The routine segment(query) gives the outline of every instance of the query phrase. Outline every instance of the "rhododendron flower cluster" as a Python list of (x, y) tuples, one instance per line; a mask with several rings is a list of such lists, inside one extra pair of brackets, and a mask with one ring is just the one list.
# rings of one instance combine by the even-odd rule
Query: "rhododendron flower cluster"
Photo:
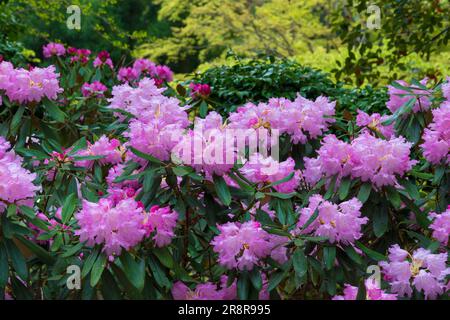
[(136, 201), (130, 198), (121, 201), (114, 205), (112, 201), (107, 198), (101, 198), (98, 203), (94, 203), (83, 200), (82, 209), (76, 215), (80, 229), (75, 231), (75, 234), (80, 236), (80, 241), (87, 241), (88, 245), (102, 244), (106, 254), (110, 256), (120, 255), (122, 249), (128, 250), (141, 242), (147, 232), (143, 227), (143, 222), (144, 218), (143, 209)]
[[(371, 279), (367, 279), (365, 282), (366, 292), (366, 300), (397, 300), (397, 294), (391, 294), (387, 293), (380, 289), (375, 280)], [(340, 296), (334, 296), (332, 300), (357, 300), (358, 288), (345, 283), (345, 287), (343, 291), (344, 295)]]
[(268, 103), (261, 103), (257, 105), (249, 103), (237, 109), (237, 111), (229, 116), (229, 128), (250, 128), (257, 129), (261, 127), (268, 129), (277, 129), (281, 134), (286, 133), (291, 136), (291, 140), (295, 143), (305, 143), (309, 135), (309, 139), (314, 139), (323, 134), (327, 129), (330, 123), (335, 121), (332, 117), (335, 112), (335, 102), (329, 102), (326, 97), (319, 97), (313, 102), (299, 95), (294, 101), (282, 98), (271, 98)]
[[(411, 99), (415, 99), (417, 100), (413, 106), (412, 111), (416, 113), (425, 111), (429, 109), (431, 105), (430, 96), (430, 91), (422, 89), (414, 85), (411, 86), (415, 88), (409, 91), (404, 89), (392, 86), (388, 86), (388, 92), (390, 98), (386, 105), (389, 110), (394, 113), (401, 107)], [(396, 80), (397, 83), (404, 87), (410, 87), (409, 84), (402, 80)], [(428, 79), (426, 78), (422, 80), (421, 79), (420, 84), (424, 86), (428, 83)]]
[(190, 94), (193, 99), (206, 99), (211, 93), (211, 89), (209, 85), (207, 84), (196, 83), (192, 82), (189, 86), (190, 90), (191, 88), (191, 92)]
[(8, 204), (15, 203), (19, 205), (32, 205), (35, 194), (41, 188), (33, 184), (33, 182), (37, 176), (35, 173), (31, 173), (26, 169), (22, 167), (22, 158), (15, 154), (14, 150), (10, 150), (11, 146), (1, 135), (0, 137), (0, 213), (2, 213)]
[(160, 87), (166, 82), (171, 82), (173, 79), (173, 73), (168, 66), (160, 65), (156, 65), (152, 62), (146, 59), (139, 59), (134, 62), (133, 67), (123, 67), (119, 69), (118, 76), (118, 80), (124, 82), (132, 82), (139, 79), (141, 77), (149, 77), (153, 79), (158, 87)]
[(44, 68), (35, 67), (30, 70), (22, 69), (24, 68), (15, 69), (11, 63), (7, 62), (0, 62), (0, 90), (4, 90), (9, 99), (20, 103), (39, 102), (45, 97), (52, 100), (56, 99), (59, 93), (63, 92), (63, 89), (59, 85), (59, 74), (55, 72), (55, 67), (51, 66)]
[[(293, 233), (302, 234), (308, 234), (312, 233), (316, 236), (327, 237), (331, 243), (337, 242), (345, 244), (352, 244), (362, 236), (362, 226), (368, 222), (368, 217), (361, 217), (361, 211), (362, 203), (356, 198), (343, 202), (337, 205), (323, 199), (322, 195), (314, 195), (309, 198), (309, 205), (301, 210), (297, 228)], [(318, 214), (317, 218), (308, 226), (304, 228), (309, 219), (312, 217), (317, 209)]]
[(438, 164), (443, 160), (448, 164), (450, 163), (450, 101), (446, 101), (438, 108), (433, 110), (433, 121), (424, 131), (423, 138), (424, 142), (422, 145), (423, 153), (426, 159), (431, 163)]
[(104, 97), (104, 93), (108, 88), (100, 82), (99, 81), (95, 81), (92, 83), (84, 83), (81, 89), (82, 95), (85, 97), (93, 97), (100, 98)]
[(220, 176), (224, 175), (233, 167), (237, 157), (237, 151), (234, 137), (226, 134), (225, 127), (222, 123), (222, 117), (215, 112), (211, 112), (205, 119), (195, 118), (194, 129), (189, 131), (180, 138), (180, 142), (172, 149), (172, 159), (193, 167), (198, 172), (204, 172), (207, 179), (212, 179), (214, 174)]
[(83, 65), (87, 64), (90, 58), (91, 52), (89, 49), (82, 49), (84, 48), (79, 49), (72, 47), (67, 48), (67, 53), (71, 56), (70, 58), (70, 62), (72, 63), (76, 63), (78, 62)]
[(378, 113), (374, 113), (370, 115), (364, 112), (365, 111), (358, 110), (358, 114), (356, 118), (356, 124), (361, 127), (367, 128), (376, 132), (381, 133), (383, 137), (389, 139), (394, 136), (395, 132), (394, 126), (393, 124), (389, 125), (383, 125), (382, 123), (390, 117), (386, 115), (382, 116)]
[(445, 291), (449, 282), (445, 278), (450, 272), (450, 268), (446, 267), (447, 257), (447, 253), (433, 254), (428, 250), (421, 248), (418, 249), (411, 254), (407, 251), (400, 248), (396, 243), (389, 250), (389, 262), (383, 261), (379, 263), (385, 276), (385, 280), (390, 283), (391, 291), (401, 296), (406, 296), (411, 297), (413, 291), (413, 287), (418, 291), (424, 293), (425, 299), (434, 299)]
[(63, 45), (59, 43), (48, 43), (47, 45), (43, 46), (43, 55), (45, 58), (49, 58), (53, 56), (64, 56), (66, 52), (64, 45)]
[(249, 181), (263, 185), (273, 183), (288, 177), (292, 172), (294, 175), (290, 180), (273, 186), (278, 192), (289, 193), (294, 191), (299, 186), (301, 178), (301, 170), (295, 170), (295, 163), (293, 159), (289, 157), (286, 161), (278, 162), (270, 157), (264, 158), (260, 153), (250, 156), (248, 161), (240, 170), (242, 173)]
[(113, 63), (110, 57), (110, 54), (106, 51), (100, 51), (97, 56), (94, 60), (93, 62), (93, 66), (97, 68), (101, 68), (101, 67), (106, 65), (107, 66), (111, 69), (114, 69)]
[(170, 209), (170, 207), (162, 207), (155, 205), (150, 208), (150, 211), (146, 215), (144, 221), (144, 228), (146, 231), (146, 235), (149, 236), (154, 232), (155, 232), (153, 239), (155, 242), (156, 246), (161, 247), (168, 245), (172, 240), (175, 235), (174, 230), (177, 224), (178, 217), (178, 213)]
[[(121, 145), (120, 141), (116, 139), (110, 139), (106, 136), (102, 136), (93, 144), (89, 144), (87, 149), (82, 150), (78, 151), (76, 155), (81, 157), (92, 156), (104, 156), (104, 158), (97, 160), (102, 164), (118, 164), (124, 160), (124, 155), (125, 151)], [(80, 160), (75, 162), (78, 166), (87, 167), (91, 167), (93, 163), (93, 160)]]
[(432, 236), (439, 241), (445, 246), (448, 244), (450, 232), (450, 205), (445, 212), (439, 213), (432, 212), (428, 215), (433, 219), (433, 221), (429, 228), (433, 230)]
[(287, 241), (287, 238), (280, 241), (280, 236), (272, 235), (263, 230), (259, 222), (252, 221), (242, 223), (236, 222), (229, 222), (218, 226), (220, 234), (213, 239), (211, 243), (214, 247), (213, 250), (219, 254), (219, 263), (229, 269), (236, 268), (242, 270), (250, 270), (256, 265), (260, 265), (263, 258), (270, 256), (275, 260), (283, 263), (287, 258), (285, 254), (285, 249), (281, 243)]
[(322, 176), (330, 177), (337, 175), (339, 179), (349, 175), (354, 178), (359, 178), (363, 181), (370, 181), (374, 186), (379, 187), (387, 185), (395, 185), (397, 182), (396, 176), (402, 176), (414, 166), (418, 162), (409, 158), (410, 152), (411, 144), (401, 137), (388, 140), (377, 138), (371, 135), (366, 131), (349, 144), (339, 140), (333, 135), (327, 135), (323, 140), (321, 148), (317, 152), (319, 157), (315, 158), (305, 157), (305, 168), (304, 175), (307, 182), (312, 183), (319, 181)]

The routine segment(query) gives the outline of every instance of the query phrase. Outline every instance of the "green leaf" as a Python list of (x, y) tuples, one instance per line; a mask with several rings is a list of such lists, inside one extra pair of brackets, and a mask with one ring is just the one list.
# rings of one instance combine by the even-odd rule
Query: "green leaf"
[(327, 192), (325, 193), (324, 198), (325, 199), (327, 200), (331, 198), (335, 191), (335, 187), (337, 179), (337, 175), (334, 175), (331, 180), (330, 183), (327, 188)]
[(357, 253), (353, 246), (346, 246), (344, 250), (349, 258), (359, 265), (362, 264), (362, 260), (361, 256)]
[(357, 293), (356, 300), (366, 300), (366, 294), (367, 296), (365, 283), (364, 279), (362, 279), (358, 287), (358, 291)]
[(376, 210), (373, 214), (373, 230), (376, 237), (378, 238), (384, 235), (388, 228), (388, 223), (389, 219), (387, 211), (380, 210)]
[(8, 281), (9, 275), (9, 270), (8, 257), (6, 248), (2, 242), (0, 242), (0, 288), (4, 288), (6, 285)]
[(231, 202), (231, 195), (228, 186), (225, 181), (223, 177), (215, 175), (213, 179), (216, 192), (219, 198), (224, 205), (229, 206)]
[(79, 243), (77, 244), (72, 246), (68, 248), (67, 249), (61, 256), (63, 258), (67, 258), (71, 256), (72, 256), (77, 253), (83, 248), (84, 244), (85, 243)]
[(123, 266), (124, 271), (127, 277), (130, 282), (138, 291), (142, 291), (144, 287), (145, 283), (145, 263), (143, 259), (139, 259), (139, 261), (135, 261), (132, 255), (125, 251), (124, 250), (120, 257), (120, 260)]
[(171, 287), (171, 283), (167, 277), (164, 271), (161, 267), (159, 263), (151, 256), (148, 259), (148, 263), (151, 271), (155, 280), (158, 285), (164, 287), (169, 288)]
[(167, 247), (163, 247), (165, 248), (155, 248), (153, 249), (153, 253), (157, 256), (158, 260), (166, 267), (170, 269), (172, 269), (173, 268), (175, 263), (172, 255)]
[(78, 198), (76, 194), (72, 192), (66, 199), (63, 205), (62, 211), (61, 214), (63, 224), (65, 224), (69, 221), (73, 214), (78, 204)]
[(383, 255), (373, 250), (368, 248), (358, 241), (356, 241), (356, 246), (362, 250), (365, 253), (372, 259), (376, 261), (380, 261), (387, 260), (386, 256)]
[(242, 300), (247, 300), (249, 295), (249, 287), (250, 283), (248, 273), (246, 270), (239, 275), (237, 282), (237, 294), (239, 299)]
[(46, 103), (45, 105), (45, 109), (52, 118), (58, 122), (64, 122), (67, 116), (56, 104), (52, 103)]
[(204, 101), (202, 101), (199, 108), (199, 114), (201, 118), (205, 118), (206, 115), (208, 110), (208, 104)]
[(250, 280), (254, 288), (259, 292), (262, 288), (263, 285), (262, 278), (260, 271), (256, 268), (252, 268), (254, 269), (250, 272)]
[(84, 262), (81, 274), (83, 279), (89, 272), (90, 272), (98, 256), (100, 251), (98, 248), (95, 248)]
[(339, 188), (339, 199), (342, 200), (346, 199), (346, 198), (348, 195), (350, 188), (351, 184), (351, 180), (347, 178), (346, 178), (342, 180), (340, 185)]
[(175, 175), (181, 177), (185, 176), (192, 172), (194, 170), (190, 167), (186, 166), (180, 166), (176, 167), (173, 167), (172, 169)]
[(294, 253), (292, 259), (294, 270), (296, 274), (297, 277), (301, 278), (307, 274), (307, 270), (308, 262), (303, 250), (297, 249)]
[(392, 187), (387, 187), (386, 189), (387, 193), (387, 197), (388, 199), (396, 209), (399, 209), (402, 203), (400, 196), (400, 195), (396, 189)]
[(106, 266), (107, 260), (106, 254), (102, 253), (97, 257), (97, 258), (93, 266), (92, 267), (90, 281), (90, 286), (95, 287), (99, 281)]
[(359, 190), (357, 197), (362, 203), (365, 203), (368, 199), (370, 195), (372, 187), (370, 183), (366, 182), (367, 183), (362, 184)]
[(150, 155), (140, 151), (132, 147), (130, 147), (129, 150), (137, 156), (141, 158), (149, 161), (153, 163), (161, 165), (163, 162), (156, 158)]
[(267, 290), (269, 292), (276, 288), (281, 282), (284, 278), (285, 276), (285, 272), (282, 272), (280, 271), (273, 274), (270, 279), (269, 282)]
[(401, 185), (403, 186), (408, 193), (412, 199), (417, 200), (420, 198), (420, 195), (418, 190), (416, 184), (412, 183), (409, 179), (403, 179), (401, 180), (400, 181)]
[(21, 106), (17, 111), (13, 117), (10, 124), (10, 128), (11, 134), (12, 136), (16, 135), (17, 131), (17, 130), (20, 126), (25, 108), (24, 106)]
[(327, 270), (331, 270), (333, 268), (335, 259), (336, 257), (336, 247), (332, 246), (327, 246), (323, 248), (323, 258), (325, 266)]
[(13, 269), (14, 269), (22, 280), (27, 281), (28, 275), (28, 269), (26, 261), (19, 249), (12, 240), (7, 240), (5, 239), (4, 243), (6, 247), (8, 255), (11, 260)]
[(16, 235), (16, 238), (40, 259), (40, 260), (48, 265), (52, 265), (55, 261), (55, 260), (51, 255), (50, 253), (49, 253), (40, 246), (33, 242), (20, 235)]

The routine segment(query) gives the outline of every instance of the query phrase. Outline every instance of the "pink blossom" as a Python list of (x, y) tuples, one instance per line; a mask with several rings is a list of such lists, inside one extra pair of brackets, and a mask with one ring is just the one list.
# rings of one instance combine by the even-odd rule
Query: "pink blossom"
[(357, 137), (351, 144), (354, 156), (352, 166), (352, 176), (360, 178), (363, 181), (371, 181), (374, 186), (379, 187), (387, 185), (395, 185), (397, 182), (396, 177), (399, 176), (401, 177), (415, 165), (418, 161), (410, 159), (410, 149), (412, 144), (408, 142), (402, 137), (395, 138), (390, 140), (385, 140), (374, 137), (366, 132)]
[(82, 208), (75, 216), (81, 228), (74, 233), (80, 236), (80, 242), (86, 241), (89, 246), (97, 244), (103, 244), (103, 249), (107, 255), (112, 256), (120, 255), (122, 248), (128, 250), (141, 242), (146, 232), (143, 226), (143, 222), (144, 216), (142, 207), (139, 206), (137, 202), (130, 198), (121, 201), (115, 205), (108, 198), (103, 198), (97, 203), (93, 203), (83, 200), (83, 204)]
[(389, 261), (383, 261), (379, 263), (385, 276), (385, 280), (389, 282), (391, 287), (391, 291), (401, 296), (406, 296), (411, 297), (413, 292), (413, 288), (424, 293), (426, 299), (434, 299), (443, 293), (447, 285), (446, 277), (450, 272), (450, 268), (446, 267), (447, 259), (447, 253), (433, 254), (428, 250), (421, 248), (418, 249), (411, 255), (406, 251), (402, 249), (396, 244), (389, 249)]
[(448, 80), (441, 86), (443, 96), (449, 103), (450, 101), (450, 77), (447, 76), (446, 80)]
[[(388, 91), (390, 98), (386, 105), (389, 110), (393, 113), (402, 106), (406, 103), (413, 98), (417, 100), (412, 109), (414, 113), (421, 111), (425, 111), (429, 109), (431, 105), (431, 102), (429, 98), (430, 94), (427, 90), (419, 89), (411, 89), (411, 92), (403, 89), (396, 88), (393, 86), (388, 86)], [(397, 80), (396, 82), (405, 87), (410, 87), (409, 84), (402, 80)], [(420, 83), (425, 86), (428, 80), (426, 77), (425, 79), (421, 80)], [(412, 85), (412, 87), (416, 87), (416, 85)]]
[(149, 212), (146, 216), (144, 222), (144, 228), (146, 231), (146, 237), (150, 236), (154, 231), (155, 233), (153, 239), (158, 247), (166, 246), (170, 244), (175, 235), (174, 232), (178, 218), (178, 213), (170, 209), (170, 207), (160, 207), (157, 205), (151, 207)]
[(363, 111), (358, 110), (358, 114), (356, 120), (356, 124), (360, 127), (364, 127), (377, 132), (381, 133), (385, 138), (389, 139), (394, 136), (395, 132), (394, 126), (393, 124), (389, 125), (384, 125), (381, 123), (389, 118), (389, 116), (382, 116), (378, 113), (374, 113), (369, 115)]
[(117, 77), (119, 81), (124, 82), (131, 82), (138, 79), (139, 75), (137, 71), (134, 69), (130, 67), (123, 67), (119, 69), (118, 75)]
[(445, 212), (439, 213), (431, 212), (429, 215), (433, 220), (432, 224), (428, 227), (433, 230), (432, 236), (439, 241), (445, 246), (446, 246), (449, 240), (450, 230), (450, 205)]
[(156, 86), (161, 87), (164, 83), (165, 82), (171, 82), (173, 79), (173, 73), (169, 67), (164, 65), (159, 65), (155, 67), (155, 72), (152, 76), (155, 80)]
[(45, 58), (49, 58), (52, 56), (61, 56), (65, 55), (66, 51), (64, 45), (63, 45), (59, 43), (48, 43), (47, 45), (43, 46), (43, 54)]
[(439, 164), (443, 159), (446, 164), (450, 164), (450, 152), (449, 154), (450, 146), (450, 101), (446, 101), (438, 108), (433, 110), (433, 121), (424, 131), (423, 140), (425, 141), (422, 145), (423, 153), (426, 159), (433, 164)]
[(190, 82), (189, 88), (191, 89), (191, 93), (190, 94), (193, 99), (204, 99), (208, 98), (211, 92), (211, 89), (209, 85), (207, 84), (196, 83), (192, 82), (191, 84)]
[(250, 156), (249, 160), (240, 170), (243, 175), (253, 183), (257, 183), (262, 185), (274, 183), (287, 177), (294, 172), (294, 176), (289, 180), (273, 187), (279, 192), (287, 193), (294, 192), (299, 185), (301, 177), (301, 170), (295, 170), (295, 162), (292, 158), (288, 158), (286, 161), (278, 162), (269, 156), (266, 158), (259, 154), (255, 154)]
[[(254, 221), (243, 222), (245, 223), (234, 222), (230, 222), (217, 226), (221, 233), (212, 240), (213, 250), (219, 254), (219, 263), (229, 269), (237, 268), (241, 270), (251, 270), (256, 265), (260, 265), (262, 259), (271, 255), (274, 248), (281, 246), (282, 241), (277, 241), (274, 243), (272, 235), (263, 230), (258, 222)], [(272, 258), (276, 259), (283, 258), (278, 262), (283, 263), (286, 258), (277, 252)]]
[(96, 69), (105, 65), (109, 67), (110, 69), (114, 69), (113, 63), (110, 57), (110, 54), (106, 51), (101, 51), (94, 60), (93, 63), (93, 65)]
[[(87, 149), (78, 151), (76, 156), (104, 156), (104, 158), (98, 160), (102, 165), (111, 164), (115, 165), (123, 161), (125, 151), (121, 145), (120, 141), (116, 139), (110, 139), (103, 134), (94, 144), (89, 144)], [(93, 163), (93, 160), (80, 160), (75, 162), (77, 166), (87, 167), (91, 167)]]
[[(366, 300), (397, 300), (397, 294), (390, 294), (380, 289), (375, 280), (368, 279), (365, 281), (366, 291)], [(358, 288), (354, 286), (348, 285), (350, 284), (345, 284), (344, 292), (344, 296), (334, 296), (332, 300), (356, 300), (357, 298)]]
[(35, 173), (31, 173), (26, 169), (22, 167), (23, 160), (20, 156), (16, 155), (14, 151), (10, 149), (10, 144), (0, 135), (0, 213), (6, 208), (8, 204), (15, 203), (19, 205), (25, 205), (32, 206), (34, 197), (36, 192), (40, 191), (40, 188), (32, 183), (37, 177)]
[[(312, 233), (316, 236), (327, 237), (331, 243), (337, 242), (345, 244), (352, 244), (362, 236), (361, 227), (368, 222), (368, 217), (361, 217), (361, 211), (362, 203), (356, 198), (341, 203), (337, 205), (323, 199), (323, 196), (317, 194), (310, 197), (308, 207), (301, 209), (299, 220), (297, 224), (297, 228), (293, 234), (308, 234)], [(304, 228), (305, 224), (309, 220), (316, 210), (318, 211), (318, 216), (310, 225)]]
[[(39, 102), (45, 97), (52, 100), (56, 99), (59, 93), (63, 92), (63, 89), (59, 87), (59, 82), (58, 80), (59, 74), (55, 72), (55, 66), (50, 66), (46, 68), (33, 68), (31, 71), (23, 69), (13, 69), (11, 64), (7, 62), (2, 62), (0, 65), (0, 89), (5, 90), (6, 94), (11, 101), (16, 101), (20, 103), (34, 102)], [(7, 81), (4, 83), (1, 81)]]
[(152, 76), (152, 75), (156, 74), (156, 64), (151, 61), (147, 59), (136, 59), (133, 65), (133, 69), (140, 75), (148, 75)]
[(100, 98), (104, 97), (104, 93), (108, 88), (100, 82), (98, 81), (94, 81), (94, 82), (90, 84), (88, 83), (84, 83), (81, 88), (82, 95), (85, 97), (93, 97)]
[(68, 54), (71, 55), (70, 61), (73, 63), (79, 62), (84, 65), (85, 64), (89, 61), (89, 57), (91, 53), (92, 52), (88, 49), (79, 49), (71, 47), (69, 47), (67, 51)]

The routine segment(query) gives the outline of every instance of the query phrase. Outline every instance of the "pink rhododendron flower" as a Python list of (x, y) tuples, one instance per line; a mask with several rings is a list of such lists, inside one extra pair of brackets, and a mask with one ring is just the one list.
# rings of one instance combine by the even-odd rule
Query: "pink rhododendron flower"
[(25, 69), (14, 69), (11, 63), (5, 62), (0, 63), (0, 89), (3, 89), (8, 97), (12, 101), (16, 101), (20, 103), (35, 102), (39, 102), (45, 97), (52, 100), (56, 99), (59, 93), (63, 92), (63, 89), (59, 87), (59, 82), (58, 80), (59, 74), (55, 72), (55, 66), (50, 66), (46, 68), (34, 68), (30, 71)]
[[(241, 270), (250, 270), (256, 265), (260, 265), (262, 259), (272, 255), (272, 249), (280, 247), (280, 241), (275, 241), (272, 235), (263, 230), (259, 222), (252, 221), (242, 223), (236, 222), (229, 222), (218, 226), (220, 234), (213, 239), (211, 243), (214, 247), (213, 250), (219, 254), (219, 263), (229, 269), (237, 268)], [(276, 259), (280, 258), (279, 251), (271, 258)], [(282, 257), (282, 260), (276, 260), (282, 263), (285, 261), (285, 257)]]
[[(312, 233), (316, 236), (327, 237), (331, 243), (337, 242), (345, 244), (352, 244), (362, 236), (361, 230), (362, 226), (367, 223), (368, 217), (361, 217), (361, 211), (362, 203), (356, 198), (343, 202), (338, 205), (325, 200), (322, 196), (317, 194), (310, 197), (308, 207), (301, 209), (300, 217), (294, 234), (308, 234)], [(306, 223), (317, 209), (318, 211), (318, 216), (310, 225), (303, 229)]]
[(238, 128), (242, 129), (247, 128), (257, 129), (262, 127), (268, 129), (274, 129), (279, 130), (279, 133), (286, 133), (291, 136), (291, 140), (295, 143), (305, 143), (308, 137), (313, 140), (323, 133), (328, 128), (329, 124), (336, 121), (330, 117), (334, 114), (335, 102), (329, 102), (327, 98), (323, 97), (317, 98), (314, 102), (299, 96), (293, 101), (283, 98), (271, 98), (268, 103), (261, 103), (257, 105), (250, 103), (238, 108), (237, 111), (229, 116), (229, 128)]
[(49, 58), (52, 56), (61, 56), (65, 55), (66, 51), (64, 45), (63, 45), (59, 43), (48, 43), (47, 45), (43, 46), (43, 54), (45, 58)]
[(433, 110), (433, 121), (424, 131), (423, 138), (424, 142), (422, 145), (423, 152), (426, 159), (433, 164), (439, 164), (442, 160), (449, 165), (450, 161), (450, 101), (446, 101), (438, 108)]
[(369, 181), (377, 188), (387, 185), (395, 185), (397, 182), (396, 176), (402, 176), (418, 162), (410, 159), (410, 150), (412, 144), (401, 137), (386, 140), (374, 137), (367, 132), (364, 132), (349, 144), (338, 140), (334, 135), (327, 135), (323, 140), (321, 148), (317, 152), (319, 157), (315, 158), (304, 158), (305, 164), (304, 176), (307, 182), (312, 184), (316, 183), (324, 176), (330, 178), (336, 174), (338, 178), (338, 184), (341, 178), (349, 175), (354, 178), (359, 178), (363, 181)]
[(391, 291), (401, 296), (406, 296), (411, 297), (413, 290), (413, 286), (417, 291), (425, 293), (425, 299), (434, 299), (443, 293), (448, 284), (445, 278), (450, 272), (450, 268), (446, 267), (447, 259), (447, 253), (433, 254), (428, 250), (421, 248), (417, 249), (412, 255), (395, 244), (389, 250), (389, 261), (383, 261), (379, 263), (385, 276), (385, 280), (389, 282), (391, 287)]
[(172, 158), (182, 163), (193, 167), (198, 172), (204, 172), (207, 179), (212, 180), (213, 175), (222, 176), (229, 172), (234, 165), (237, 157), (237, 153), (234, 142), (234, 137), (227, 136), (222, 125), (222, 116), (212, 111), (205, 119), (196, 118), (195, 123), (194, 130), (189, 130), (186, 134), (181, 137), (180, 142), (176, 145), (172, 151)]
[[(389, 110), (393, 113), (407, 102), (412, 99), (418, 99), (417, 100), (412, 109), (414, 113), (427, 110), (431, 107), (431, 102), (429, 98), (430, 94), (427, 90), (419, 89), (411, 89), (411, 93), (406, 90), (397, 88), (393, 86), (388, 86), (388, 91), (390, 98), (386, 105)], [(405, 87), (410, 87), (409, 84), (402, 80), (397, 80), (396, 82)], [(428, 80), (426, 77), (425, 79), (421, 80), (420, 83), (425, 86)], [(412, 87), (417, 87), (416, 85), (412, 85)], [(418, 98), (414, 95), (419, 95)]]
[(450, 205), (445, 212), (439, 213), (432, 212), (428, 215), (433, 219), (433, 223), (428, 227), (433, 230), (432, 236), (439, 241), (445, 246), (448, 244), (450, 232)]
[[(366, 292), (366, 300), (397, 300), (397, 294), (389, 294), (380, 289), (374, 280), (370, 279), (365, 280)], [(348, 285), (350, 284), (345, 284), (344, 295), (342, 296), (334, 296), (332, 300), (356, 300), (357, 298), (358, 288), (354, 286)]]
[(101, 51), (94, 60), (93, 63), (93, 65), (96, 69), (105, 65), (109, 67), (110, 69), (114, 69), (113, 63), (110, 57), (110, 54), (106, 51)]
[(131, 82), (138, 79), (139, 75), (137, 71), (134, 69), (130, 67), (123, 67), (119, 69), (118, 75), (117, 77), (119, 81), (126, 82)]
[[(102, 136), (93, 144), (89, 144), (87, 149), (78, 151), (76, 155), (79, 156), (104, 156), (104, 158), (98, 160), (102, 165), (111, 164), (115, 165), (123, 161), (124, 157), (125, 150), (121, 145), (120, 141), (116, 139), (110, 139), (106, 136)], [(95, 160), (80, 160), (76, 161), (76, 165), (83, 167), (91, 167), (94, 161)]]
[(88, 49), (79, 49), (71, 47), (70, 46), (67, 50), (67, 53), (72, 56), (71, 57), (70, 59), (71, 63), (74, 63), (79, 62), (84, 65), (85, 64), (89, 61), (89, 57), (91, 53), (92, 52)]
[(356, 159), (352, 165), (352, 176), (360, 178), (363, 181), (371, 181), (374, 186), (379, 187), (387, 185), (394, 185), (397, 183), (396, 176), (402, 176), (414, 166), (418, 162), (415, 160), (410, 160), (410, 149), (413, 144), (408, 142), (402, 137), (396, 138), (389, 140), (385, 140), (374, 137), (367, 133), (363, 133), (352, 142), (352, 149)]
[(74, 232), (80, 236), (80, 242), (86, 241), (89, 246), (97, 244), (103, 244), (103, 249), (107, 255), (112, 256), (120, 255), (122, 248), (128, 250), (138, 244), (143, 238), (146, 232), (143, 226), (143, 218), (144, 220), (143, 210), (136, 201), (131, 198), (125, 199), (114, 205), (110, 199), (103, 198), (97, 203), (93, 203), (83, 200), (82, 208), (75, 216), (81, 229)]
[(149, 212), (146, 216), (144, 222), (144, 228), (146, 231), (146, 236), (150, 236), (154, 232), (153, 240), (155, 241), (156, 246), (161, 247), (165, 246), (171, 243), (172, 240), (175, 235), (174, 232), (178, 218), (178, 213), (170, 209), (170, 207), (160, 207), (156, 205), (151, 207)]
[(285, 161), (279, 163), (270, 156), (266, 158), (259, 154), (250, 155), (249, 161), (239, 170), (249, 181), (263, 185), (273, 183), (288, 177), (292, 172), (294, 175), (290, 180), (274, 186), (274, 187), (278, 192), (289, 193), (294, 191), (299, 186), (301, 178), (301, 170), (295, 170), (295, 163), (293, 159), (289, 158)]
[(34, 196), (40, 189), (40, 187), (34, 185), (33, 182), (37, 176), (35, 173), (31, 173), (26, 169), (22, 167), (22, 163), (23, 159), (12, 150), (10, 150), (10, 144), (0, 135), (0, 213), (6, 208), (8, 204), (15, 203), (19, 205), (25, 205), (32, 206)]
[(191, 93), (190, 94), (193, 99), (205, 99), (210, 96), (211, 90), (211, 89), (209, 85), (207, 84), (196, 83), (192, 82), (191, 84), (190, 82), (189, 88), (191, 89)]
[(389, 139), (394, 136), (395, 133), (394, 124), (388, 125), (383, 125), (382, 122), (387, 120), (390, 116), (382, 116), (378, 113), (374, 113), (369, 115), (363, 111), (358, 110), (358, 114), (356, 120), (356, 124), (360, 127), (366, 127), (371, 130), (381, 133), (385, 138)]
[(100, 98), (104, 97), (104, 93), (108, 88), (100, 82), (96, 81), (90, 84), (88, 83), (84, 83), (81, 88), (82, 95), (85, 97), (93, 97)]
[(151, 76), (154, 78), (155, 82), (158, 87), (162, 86), (165, 82), (171, 82), (173, 79), (173, 73), (169, 67), (167, 66), (162, 65), (158, 65), (155, 69), (155, 73)]
[(133, 65), (133, 69), (140, 75), (148, 75), (152, 76), (156, 74), (156, 64), (151, 61), (147, 59), (136, 59)]
[(319, 157), (313, 158), (304, 157), (305, 169), (303, 173), (306, 181), (311, 184), (317, 183), (323, 176), (330, 177), (337, 175), (339, 180), (342, 178), (351, 174), (353, 164), (351, 159), (354, 158), (353, 151), (351, 145), (337, 139), (335, 135), (331, 134), (325, 136), (322, 141), (322, 145), (317, 152)]

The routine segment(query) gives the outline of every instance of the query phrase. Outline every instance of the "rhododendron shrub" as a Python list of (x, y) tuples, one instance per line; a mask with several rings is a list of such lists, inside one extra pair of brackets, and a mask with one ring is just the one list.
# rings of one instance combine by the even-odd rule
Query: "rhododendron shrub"
[[(16, 299), (314, 299), (352, 300), (448, 299), (449, 279), (448, 251), (449, 237), (449, 97), (448, 82), (416, 81), (396, 81), (388, 88), (390, 97), (384, 112), (375, 113), (355, 107), (353, 114), (331, 98), (317, 95), (313, 100), (301, 95), (246, 102), (239, 106), (218, 106), (212, 99), (215, 88), (209, 83), (195, 81), (177, 82), (169, 68), (145, 59), (138, 59), (126, 65), (113, 61), (109, 53), (51, 43), (43, 47), (44, 64), (37, 66), (17, 66), (3, 60), (0, 66), (0, 296)], [(79, 266), (81, 271), (81, 290), (69, 290), (67, 267)], [(380, 278), (365, 271), (378, 269)]]

